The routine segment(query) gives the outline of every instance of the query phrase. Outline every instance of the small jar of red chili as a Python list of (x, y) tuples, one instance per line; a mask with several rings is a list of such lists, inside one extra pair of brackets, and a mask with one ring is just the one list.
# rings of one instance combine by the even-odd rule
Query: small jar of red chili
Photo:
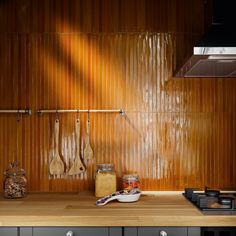
[(129, 190), (135, 188), (139, 188), (140, 190), (140, 179), (138, 175), (136, 174), (127, 174), (125, 175), (124, 175), (122, 179), (123, 181), (123, 189), (125, 190)]

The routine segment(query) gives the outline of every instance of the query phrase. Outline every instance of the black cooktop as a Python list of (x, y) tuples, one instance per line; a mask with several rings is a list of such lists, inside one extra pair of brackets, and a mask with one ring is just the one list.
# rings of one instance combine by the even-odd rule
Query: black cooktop
[(234, 191), (222, 191), (210, 189), (207, 187), (205, 187), (205, 190), (201, 190), (196, 188), (185, 188), (185, 192), (183, 194), (186, 198), (188, 200), (192, 203), (198, 208), (203, 211), (236, 211), (236, 192)]

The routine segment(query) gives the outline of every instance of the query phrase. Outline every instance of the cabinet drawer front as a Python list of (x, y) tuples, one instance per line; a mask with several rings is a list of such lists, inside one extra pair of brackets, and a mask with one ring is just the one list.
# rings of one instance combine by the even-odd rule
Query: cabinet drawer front
[(138, 236), (187, 236), (187, 228), (183, 227), (139, 227), (138, 230)]
[(108, 233), (109, 232), (108, 228), (104, 227), (37, 227), (33, 228), (33, 236), (66, 236), (70, 235), (68, 233), (69, 231), (73, 232), (73, 236), (109, 236)]
[(1, 227), (0, 230), (0, 236), (17, 236), (17, 227)]

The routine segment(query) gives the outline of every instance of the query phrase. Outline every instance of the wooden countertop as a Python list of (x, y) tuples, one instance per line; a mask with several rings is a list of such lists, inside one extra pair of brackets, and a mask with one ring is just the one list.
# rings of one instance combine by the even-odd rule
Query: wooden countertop
[(95, 205), (96, 199), (92, 193), (85, 192), (78, 194), (29, 194), (25, 199), (12, 200), (8, 200), (1, 197), (0, 202), (0, 226), (236, 226), (236, 215), (204, 215), (183, 197), (180, 192), (145, 192), (138, 202), (132, 203), (120, 203), (115, 201), (99, 207)]

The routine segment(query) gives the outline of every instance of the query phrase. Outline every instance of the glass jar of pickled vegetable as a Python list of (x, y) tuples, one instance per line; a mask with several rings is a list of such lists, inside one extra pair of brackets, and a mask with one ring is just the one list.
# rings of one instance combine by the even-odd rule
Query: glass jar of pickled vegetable
[(123, 189), (126, 190), (130, 190), (134, 188), (139, 188), (140, 190), (140, 179), (138, 175), (136, 174), (127, 174), (125, 175), (124, 175), (122, 179), (123, 181)]
[(116, 178), (116, 174), (115, 169), (113, 164), (98, 164), (97, 166), (97, 170), (95, 180), (95, 196), (98, 197), (103, 197), (113, 193), (116, 192), (116, 184), (117, 186)]
[(19, 169), (18, 162), (13, 162), (10, 164), (10, 168), (5, 171), (4, 176), (5, 174), (4, 187), (4, 197), (7, 198), (13, 199), (18, 198), (22, 198), (26, 196), (27, 192), (27, 180), (25, 176), (25, 170), (24, 170), (20, 168)]

